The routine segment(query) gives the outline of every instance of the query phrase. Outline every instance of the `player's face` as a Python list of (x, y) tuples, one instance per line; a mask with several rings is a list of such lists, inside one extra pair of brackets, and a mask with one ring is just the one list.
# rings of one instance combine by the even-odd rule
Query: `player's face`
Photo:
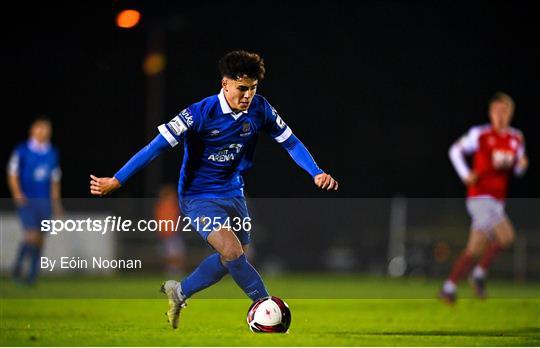
[(224, 77), (222, 81), (222, 85), (224, 92), (226, 98), (228, 103), (232, 110), (237, 111), (244, 111), (248, 109), (256, 93), (258, 81), (247, 77), (243, 77), (236, 80)]
[(41, 143), (45, 143), (49, 141), (52, 133), (51, 126), (48, 122), (40, 121), (34, 123), (31, 127), (30, 132), (30, 136), (37, 141)]
[(510, 103), (502, 101), (495, 101), (490, 104), (489, 111), (489, 115), (492, 126), (496, 129), (499, 130), (505, 129), (509, 127), (512, 118), (513, 112), (513, 107)]

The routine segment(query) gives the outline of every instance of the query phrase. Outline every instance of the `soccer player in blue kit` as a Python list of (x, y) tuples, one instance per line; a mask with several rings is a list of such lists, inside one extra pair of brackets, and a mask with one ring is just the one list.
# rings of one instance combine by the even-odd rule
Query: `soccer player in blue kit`
[[(297, 164), (310, 174), (316, 186), (328, 190), (338, 190), (338, 182), (319, 168), (308, 151), (266, 99), (256, 93), (258, 84), (264, 77), (265, 69), (263, 60), (258, 54), (235, 50), (225, 55), (218, 63), (222, 77), (220, 93), (193, 104), (183, 110), (169, 122), (158, 127), (159, 133), (149, 144), (136, 154), (112, 177), (98, 177), (91, 175), (90, 190), (93, 195), (103, 196), (124, 185), (127, 179), (167, 148), (173, 147), (184, 140), (184, 154), (179, 183), (179, 203), (183, 216), (189, 218), (193, 227), (216, 252), (203, 260), (197, 268), (180, 282), (169, 280), (163, 283), (161, 290), (169, 297), (168, 319), (173, 329), (178, 327), (180, 311), (186, 306), (186, 300), (194, 294), (212, 285), (229, 273), (240, 288), (254, 301), (269, 295), (261, 277), (246, 258), (245, 253), (250, 242), (250, 234), (243, 222), (249, 216), (243, 192), (243, 180), (241, 174), (251, 166), (258, 133), (263, 130), (285, 148)], [(239, 222), (242, 228), (235, 228), (234, 221)]]
[[(60, 199), (60, 185), (61, 173), (58, 152), (50, 142), (52, 128), (50, 120), (45, 117), (39, 117), (33, 121), (30, 130), (30, 136), (27, 141), (16, 146), (10, 158), (7, 169), (8, 185), (19, 215), (25, 234), (17, 254), (13, 271), (13, 277), (16, 282), (25, 282), (32, 285), (36, 280), (39, 269), (39, 262), (44, 239), (40, 228), (42, 220), (51, 219), (52, 214), (59, 215), (63, 214)], [(30, 259), (27, 275), (23, 276), (23, 263), (26, 258)]]

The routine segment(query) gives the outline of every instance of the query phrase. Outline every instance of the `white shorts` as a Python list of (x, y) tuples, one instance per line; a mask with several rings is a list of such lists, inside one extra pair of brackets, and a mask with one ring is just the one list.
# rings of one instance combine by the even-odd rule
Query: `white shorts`
[(507, 217), (504, 208), (504, 204), (503, 202), (491, 197), (472, 197), (467, 199), (466, 204), (467, 210), (472, 219), (471, 226), (472, 230), (479, 230), (484, 232), (490, 234), (495, 226)]

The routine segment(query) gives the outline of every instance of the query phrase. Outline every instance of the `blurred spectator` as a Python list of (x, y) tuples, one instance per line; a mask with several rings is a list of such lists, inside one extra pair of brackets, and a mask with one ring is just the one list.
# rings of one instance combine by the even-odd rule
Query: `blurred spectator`
[[(180, 215), (177, 192), (174, 186), (170, 184), (166, 184), (160, 188), (158, 199), (154, 208), (154, 216), (158, 223), (159, 228), (158, 235), (160, 242), (159, 254), (162, 256), (166, 272), (177, 277), (179, 273), (183, 273), (185, 269), (185, 245), (177, 230), (173, 229)], [(159, 223), (160, 220), (165, 221), (169, 220), (174, 223)]]

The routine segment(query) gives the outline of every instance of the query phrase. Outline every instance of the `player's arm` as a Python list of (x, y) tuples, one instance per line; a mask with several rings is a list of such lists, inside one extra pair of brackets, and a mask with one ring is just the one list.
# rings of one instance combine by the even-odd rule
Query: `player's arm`
[(310, 174), (313, 179), (316, 186), (322, 189), (331, 190), (337, 190), (339, 185), (337, 181), (330, 175), (321, 170), (303, 143), (293, 134), (291, 129), (283, 121), (275, 109), (271, 107), (269, 103), (265, 101), (266, 110), (265, 111), (265, 127), (267, 131), (289, 154), (298, 165), (308, 173)]
[(527, 170), (529, 165), (529, 161), (527, 155), (526, 155), (524, 138), (522, 136), (517, 152), (517, 157), (516, 162), (514, 166), (514, 175), (521, 177), (525, 174)]
[(52, 172), (51, 179), (51, 201), (53, 209), (54, 215), (58, 217), (63, 215), (64, 210), (62, 205), (61, 198), (61, 179), (62, 173), (58, 161), (58, 157), (56, 160), (56, 165)]
[(91, 174), (90, 188), (91, 194), (101, 196), (106, 195), (118, 189), (132, 176), (147, 165), (167, 148), (169, 147), (169, 144), (161, 134), (158, 134), (152, 141), (139, 151), (112, 177), (97, 177)]
[(478, 131), (473, 127), (469, 132), (452, 144), (448, 153), (452, 164), (458, 175), (465, 185), (469, 186), (476, 184), (479, 175), (470, 169), (466, 161), (466, 156), (471, 154), (478, 149)]
[(21, 188), (19, 178), (19, 172), (20, 156), (18, 152), (14, 151), (10, 158), (8, 163), (7, 174), (7, 183), (15, 204), (17, 206), (21, 206), (27, 203), (27, 199)]
[(137, 153), (112, 177), (97, 177), (90, 174), (90, 190), (91, 194), (101, 196), (109, 194), (124, 185), (128, 179), (151, 162), (155, 158), (161, 154), (166, 148), (174, 147), (179, 144), (187, 131), (193, 127), (194, 122), (194, 118), (189, 108), (184, 110), (167, 124), (163, 124), (158, 127), (159, 133), (153, 140)]
[(324, 173), (324, 171), (320, 169), (311, 155), (305, 146), (293, 133), (284, 141), (280, 143), (288, 152), (289, 154), (298, 165), (312, 176), (316, 185), (321, 189), (334, 190), (338, 190), (338, 183), (331, 175)]

